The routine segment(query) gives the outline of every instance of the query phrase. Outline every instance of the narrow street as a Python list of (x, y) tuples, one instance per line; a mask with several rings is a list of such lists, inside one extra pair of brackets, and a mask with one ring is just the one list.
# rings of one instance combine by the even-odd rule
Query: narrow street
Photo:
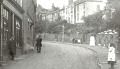
[(43, 45), (41, 53), (35, 53), (32, 55), (22, 60), (16, 61), (16, 60), (10, 64), (3, 67), (3, 69), (99, 69), (99, 67), (97, 65), (97, 60), (95, 56), (94, 52), (92, 52), (92, 51), (82, 47), (79, 47), (66, 44), (54, 43), (47, 42), (43, 42)]

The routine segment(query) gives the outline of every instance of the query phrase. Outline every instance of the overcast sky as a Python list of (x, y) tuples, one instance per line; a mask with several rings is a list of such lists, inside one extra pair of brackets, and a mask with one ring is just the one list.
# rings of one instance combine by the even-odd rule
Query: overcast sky
[(37, 3), (41, 5), (43, 8), (50, 9), (52, 5), (53, 2), (55, 6), (58, 7), (62, 8), (62, 7), (67, 5), (68, 4), (68, 0), (37, 0)]

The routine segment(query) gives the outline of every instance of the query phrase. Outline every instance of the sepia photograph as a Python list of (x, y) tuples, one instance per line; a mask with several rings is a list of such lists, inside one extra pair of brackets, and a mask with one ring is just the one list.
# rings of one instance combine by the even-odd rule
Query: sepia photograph
[(0, 0), (0, 69), (120, 69), (120, 0)]

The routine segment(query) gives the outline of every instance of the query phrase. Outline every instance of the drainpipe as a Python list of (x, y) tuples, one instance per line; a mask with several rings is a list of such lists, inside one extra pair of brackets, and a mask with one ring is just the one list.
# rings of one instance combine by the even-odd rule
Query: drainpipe
[(2, 16), (3, 18), (2, 13), (3, 5), (2, 7), (3, 0), (1, 0), (0, 3), (0, 65), (2, 65), (3, 59), (3, 55), (2, 44), (3, 46), (2, 42), (3, 44), (2, 39), (2, 34), (3, 30), (2, 32), (3, 26), (3, 21)]

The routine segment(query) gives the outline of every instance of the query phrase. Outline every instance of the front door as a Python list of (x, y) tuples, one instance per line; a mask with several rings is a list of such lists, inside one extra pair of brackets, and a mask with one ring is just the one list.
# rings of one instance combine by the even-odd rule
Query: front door
[(7, 42), (12, 35), (12, 12), (8, 9), (5, 7), (4, 6), (2, 12), (3, 10), (3, 19), (2, 17), (3, 21), (3, 24), (2, 22), (3, 27), (2, 32), (2, 40), (3, 46), (2, 44), (3, 54), (3, 58), (5, 58), (5, 61), (8, 56), (8, 49)]

